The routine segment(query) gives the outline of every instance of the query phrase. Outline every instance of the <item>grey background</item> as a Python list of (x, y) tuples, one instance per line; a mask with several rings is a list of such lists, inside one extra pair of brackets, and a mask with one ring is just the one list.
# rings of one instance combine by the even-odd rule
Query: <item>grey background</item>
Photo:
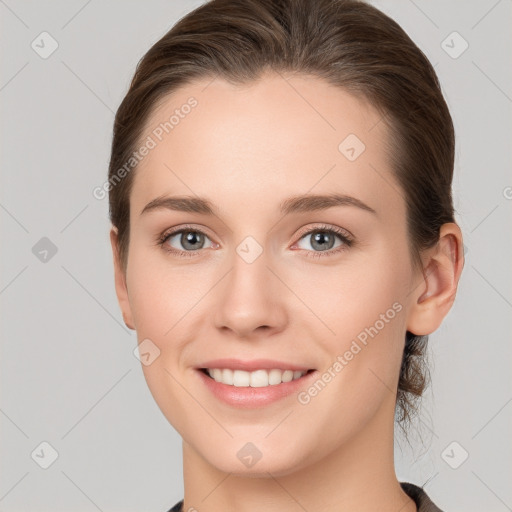
[[(2, 142), (0, 204), (1, 248), (0, 302), (1, 308), (1, 452), (0, 511), (165, 511), (183, 496), (181, 438), (167, 422), (150, 395), (139, 362), (133, 355), (137, 337), (124, 326), (115, 296), (106, 199), (97, 201), (91, 192), (106, 179), (113, 115), (126, 91), (138, 60), (180, 17), (202, 2), (153, 0), (142, 2), (114, 0), (34, 1), (0, 0), (2, 49), (0, 88)], [(373, 3), (399, 22), (434, 64), (455, 122), (457, 142), (453, 200), (468, 252), (457, 299), (443, 326), (430, 337), (433, 385), (424, 397), (421, 417), (415, 424), (409, 444), (400, 438), (395, 452), (398, 478), (423, 485), (433, 500), (446, 511), (512, 511), (512, 458), (511, 307), (511, 151), (512, 65), (511, 1), (382, 0)], [(46, 30), (60, 45), (48, 59), (41, 58), (30, 45)], [(456, 60), (447, 54), (441, 43), (456, 30), (470, 45)], [(45, 440), (58, 452), (58, 458), (45, 470), (38, 464), (52, 452), (39, 445)], [(44, 246), (48, 237), (58, 250), (41, 262)], [(457, 51), (461, 42), (448, 43)]]

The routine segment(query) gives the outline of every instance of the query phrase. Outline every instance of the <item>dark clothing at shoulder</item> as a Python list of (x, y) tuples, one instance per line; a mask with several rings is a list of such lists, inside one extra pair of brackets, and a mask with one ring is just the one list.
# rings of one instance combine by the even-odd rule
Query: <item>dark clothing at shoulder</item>
[(182, 510), (183, 500), (181, 500), (172, 507), (168, 512), (183, 512)]
[(400, 484), (402, 488), (406, 493), (416, 504), (418, 512), (444, 512), (432, 502), (429, 497), (422, 488), (413, 484), (405, 482), (401, 482)]
[[(415, 503), (419, 512), (444, 512), (436, 506), (430, 499), (422, 488), (410, 483), (404, 482), (400, 484), (402, 488), (406, 493)], [(182, 510), (183, 500), (181, 500), (172, 507), (168, 512), (185, 512)]]

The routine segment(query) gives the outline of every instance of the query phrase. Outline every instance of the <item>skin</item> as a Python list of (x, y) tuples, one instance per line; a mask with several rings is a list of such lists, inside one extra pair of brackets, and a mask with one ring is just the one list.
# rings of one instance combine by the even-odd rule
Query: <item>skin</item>
[[(125, 323), (137, 332), (139, 342), (148, 338), (160, 349), (160, 356), (143, 369), (148, 386), (164, 415), (183, 438), (184, 510), (239, 511), (415, 511), (416, 506), (401, 489), (394, 470), (393, 437), (396, 390), (406, 330), (420, 335), (435, 332), (452, 306), (463, 265), (462, 234), (456, 223), (443, 224), (438, 246), (422, 253), (423, 269), (414, 269), (407, 246), (406, 211), (402, 192), (391, 171), (386, 151), (387, 127), (374, 107), (315, 77), (266, 74), (258, 82), (235, 86), (220, 79), (199, 81), (173, 92), (151, 115), (145, 135), (194, 95), (199, 104), (145, 157), (136, 170), (130, 200), (130, 240), (126, 271), (118, 260), (116, 228), (111, 230), (116, 290)], [(225, 357), (279, 359), (317, 369), (321, 375), (366, 327), (372, 326), (396, 302), (403, 307), (310, 403), (302, 405), (294, 394), (264, 408), (244, 410), (218, 402), (200, 380), (194, 367), (209, 359)], [(353, 206), (336, 206), (323, 211), (280, 214), (277, 206), (291, 195), (334, 192), (352, 195), (376, 210), (377, 216)], [(217, 216), (160, 209), (140, 214), (145, 205), (160, 195), (206, 196), (217, 208)], [(186, 224), (205, 232), (204, 244), (197, 242), (193, 257), (179, 257), (155, 242), (164, 231)], [(339, 253), (326, 255), (305, 232), (322, 224), (348, 230), (356, 241)], [(356, 134), (367, 149), (352, 163), (337, 148), (349, 133)], [(264, 251), (252, 264), (241, 258), (235, 249), (248, 235), (254, 238)], [(262, 453), (261, 459), (248, 469), (236, 454), (249, 441)], [(187, 253), (178, 235), (167, 241), (166, 246)], [(336, 237), (334, 252), (343, 242)]]

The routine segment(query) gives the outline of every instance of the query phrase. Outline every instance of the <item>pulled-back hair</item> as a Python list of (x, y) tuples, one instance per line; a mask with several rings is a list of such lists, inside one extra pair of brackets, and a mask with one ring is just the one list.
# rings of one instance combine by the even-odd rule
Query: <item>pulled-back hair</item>
[[(169, 94), (195, 80), (218, 77), (235, 84), (255, 81), (267, 71), (287, 72), (318, 77), (367, 101), (380, 113), (389, 129), (388, 151), (392, 169), (406, 204), (409, 251), (416, 270), (421, 268), (420, 252), (437, 244), (442, 223), (454, 222), (451, 188), (454, 160), (454, 130), (452, 120), (433, 67), (426, 57), (397, 23), (372, 5), (356, 0), (212, 0), (190, 12), (148, 50), (139, 62), (129, 89), (118, 110), (115, 119), (109, 171), (109, 205), (111, 223), (117, 228), (119, 256), (125, 272), (128, 253), (130, 217), (130, 192), (136, 170), (123, 174), (123, 180), (113, 181), (139, 145), (149, 117), (159, 103)], [(396, 419), (403, 426), (416, 410), (415, 404), (425, 388), (427, 371), (424, 359), (428, 336), (417, 336), (407, 331), (397, 393)]]

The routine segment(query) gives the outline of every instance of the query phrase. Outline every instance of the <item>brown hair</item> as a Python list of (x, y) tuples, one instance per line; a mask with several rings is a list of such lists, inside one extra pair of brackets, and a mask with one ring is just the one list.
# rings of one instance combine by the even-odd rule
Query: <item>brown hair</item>
[[(454, 221), (451, 188), (454, 159), (454, 130), (451, 117), (434, 70), (427, 58), (397, 23), (375, 7), (357, 0), (212, 0), (195, 9), (184, 17), (149, 50), (139, 62), (129, 89), (116, 114), (109, 170), (109, 205), (112, 224), (118, 229), (119, 256), (125, 271), (128, 254), (130, 193), (134, 172), (119, 173), (139, 144), (152, 111), (166, 95), (196, 79), (219, 77), (234, 83), (243, 83), (256, 80), (266, 71), (290, 72), (319, 77), (368, 101), (380, 112), (389, 129), (389, 157), (406, 204), (408, 235), (411, 258), (416, 268), (421, 268), (420, 251), (432, 247), (438, 242), (441, 224)], [(397, 393), (397, 419), (402, 426), (415, 410), (415, 400), (421, 396), (426, 384), (427, 369), (423, 358), (428, 338), (407, 332)]]

